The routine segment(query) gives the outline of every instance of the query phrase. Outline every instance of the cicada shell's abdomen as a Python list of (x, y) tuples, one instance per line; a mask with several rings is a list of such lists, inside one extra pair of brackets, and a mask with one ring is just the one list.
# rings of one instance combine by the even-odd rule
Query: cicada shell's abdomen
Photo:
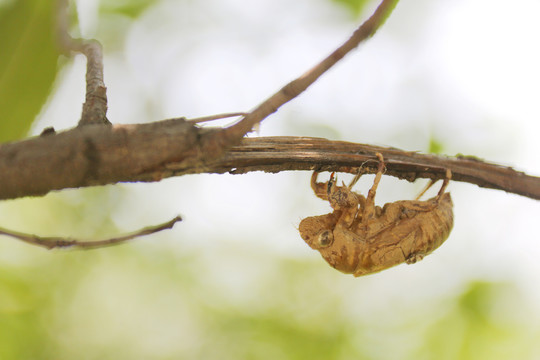
[(453, 226), (453, 204), (451, 198), (450, 193), (444, 193), (441, 197), (436, 207), (431, 211), (424, 213), (420, 212), (417, 216), (419, 225), (422, 230), (422, 235), (412, 245), (410, 249), (403, 249), (408, 251), (407, 263), (414, 263), (416, 254), (422, 257), (429, 254), (440, 246), (448, 238)]
[[(360, 276), (380, 271), (405, 262), (410, 264), (418, 261), (435, 250), (448, 238), (453, 226), (453, 204), (449, 193), (444, 193), (438, 201), (432, 199), (425, 201), (404, 201), (388, 204), (388, 211), (393, 214), (383, 213), (377, 224), (387, 222), (388, 226), (377, 232), (372, 232), (367, 234), (369, 245), (366, 251), (361, 255), (354, 276)], [(423, 206), (427, 210), (421, 210)], [(385, 216), (391, 218), (385, 220)]]

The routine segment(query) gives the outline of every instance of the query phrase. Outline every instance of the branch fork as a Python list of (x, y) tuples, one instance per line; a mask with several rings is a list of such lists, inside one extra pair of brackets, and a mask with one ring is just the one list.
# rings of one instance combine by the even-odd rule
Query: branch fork
[[(103, 56), (101, 46), (96, 40), (73, 39), (68, 33), (67, 14), (68, 0), (59, 0), (58, 34), (60, 43), (65, 52), (80, 52), (87, 57), (86, 98), (78, 126), (74, 129), (57, 133), (52, 129), (46, 129), (41, 136), (13, 143), (0, 144), (0, 199), (9, 199), (26, 196), (41, 196), (53, 190), (136, 181), (156, 181), (166, 177), (192, 173), (215, 172), (241, 173), (259, 170), (274, 172), (286, 170), (307, 170), (355, 172), (376, 153), (383, 153), (387, 166), (387, 174), (410, 180), (420, 177), (435, 179), (444, 177), (446, 168), (452, 171), (454, 180), (474, 183), (480, 186), (496, 188), (540, 199), (540, 178), (531, 176), (476, 159), (425, 155), (388, 148), (311, 138), (283, 137), (246, 139), (245, 135), (284, 104), (298, 96), (346, 55), (378, 30), (397, 4), (397, 0), (383, 0), (373, 14), (338, 48), (308, 71), (284, 86), (249, 113), (220, 114), (196, 119), (175, 118), (146, 124), (112, 125), (107, 118), (107, 97), (103, 74)], [(86, 249), (112, 245), (170, 228), (181, 219), (177, 217), (168, 222), (152, 227), (142, 229), (132, 234), (98, 241), (85, 241), (55, 237), (49, 238), (0, 229), (0, 233), (45, 248), (69, 247)], [(232, 116), (241, 116), (240, 120), (227, 128), (199, 128), (198, 123)], [(365, 171), (376, 171), (366, 164)]]

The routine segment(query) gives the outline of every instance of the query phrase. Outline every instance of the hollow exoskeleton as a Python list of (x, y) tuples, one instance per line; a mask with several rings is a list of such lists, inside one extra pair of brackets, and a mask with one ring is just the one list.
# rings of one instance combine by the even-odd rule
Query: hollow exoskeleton
[(379, 163), (374, 182), (366, 197), (350, 190), (359, 179), (360, 174), (355, 177), (349, 186), (338, 186), (332, 173), (329, 181), (324, 183), (317, 182), (318, 173), (314, 172), (311, 179), (311, 186), (316, 196), (329, 202), (334, 211), (329, 214), (305, 218), (298, 226), (301, 236), (311, 248), (318, 250), (324, 259), (333, 267), (342, 272), (360, 276), (380, 271), (404, 262), (411, 264), (420, 260), (437, 248), (448, 238), (453, 225), (452, 197), (445, 190), (451, 178), (451, 173), (448, 169), (441, 188), (435, 197), (424, 201), (418, 200), (425, 190), (414, 200), (404, 200), (385, 204), (382, 208), (375, 206), (374, 201), (377, 189), (385, 168), (383, 156), (377, 152)]

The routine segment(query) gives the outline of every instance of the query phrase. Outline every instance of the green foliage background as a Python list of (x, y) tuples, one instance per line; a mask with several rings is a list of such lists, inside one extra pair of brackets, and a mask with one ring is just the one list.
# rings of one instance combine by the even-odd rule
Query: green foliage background
[[(443, 291), (421, 289), (417, 283), (399, 284), (400, 276), (381, 274), (356, 280), (329, 269), (319, 258), (270, 254), (256, 245), (213, 240), (210, 247), (179, 246), (178, 242), (189, 235), (172, 231), (119, 247), (83, 252), (58, 251), (48, 252), (5, 238), (0, 238), (0, 359), (325, 359), (532, 359), (540, 355), (540, 330), (519, 285), (508, 280), (468, 279)], [(52, 85), (60, 69), (53, 34), (53, 1), (12, 1), (0, 7), (0, 98), (0, 141), (10, 141), (24, 137), (51, 93)], [(120, 204), (130, 201), (129, 191), (118, 186), (55, 193), (40, 199), (23, 199), (6, 203), (0, 209), (1, 226), (47, 235), (78, 235), (87, 238), (96, 238), (120, 231), (110, 217)], [(100, 15), (111, 27), (99, 35), (115, 44), (123, 42), (122, 34), (111, 30), (126, 29), (157, 1), (102, 1)], [(356, 18), (362, 14), (366, 1), (332, 0)], [(444, 141), (432, 136), (426, 150), (438, 153), (445, 148)], [(238, 236), (256, 237), (256, 229)]]
[(357, 16), (358, 16), (363, 13), (364, 8), (371, 2), (368, 0), (332, 0), (332, 1), (345, 7), (350, 11), (352, 15)]
[(2, 120), (0, 124), (0, 142), (18, 139), (25, 136), (39, 111), (47, 98), (58, 69), (57, 64), (59, 53), (55, 40), (53, 31), (55, 2), (46, 0), (32, 0), (28, 1), (14, 1), (0, 7), (0, 48), (2, 52), (0, 59), (0, 108), (2, 112)]

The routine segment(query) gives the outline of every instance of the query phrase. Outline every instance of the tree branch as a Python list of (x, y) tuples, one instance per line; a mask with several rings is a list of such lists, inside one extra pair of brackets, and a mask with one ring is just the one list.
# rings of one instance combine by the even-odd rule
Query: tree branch
[[(104, 126), (100, 125), (88, 125), (60, 133), (43, 132), (42, 136), (8, 144), (0, 144), (0, 199), (43, 195), (53, 190), (136, 181), (157, 181), (163, 178), (191, 173), (216, 172), (230, 172), (237, 173), (260, 170), (274, 172), (286, 170), (324, 170), (356, 172), (361, 166), (366, 173), (374, 170), (368, 161), (377, 152), (382, 153), (387, 161), (387, 174), (411, 180), (421, 177), (435, 179), (443, 177), (446, 169), (452, 170), (454, 180), (470, 182), (481, 186), (499, 189), (539, 199), (540, 187), (538, 178), (473, 158), (449, 158), (365, 145), (306, 138), (273, 138), (241, 139), (253, 126), (301, 93), (325, 72), (359, 44), (374, 34), (396, 5), (397, 0), (383, 0), (372, 16), (358, 28), (348, 40), (308, 72), (286, 85), (235, 124), (227, 128), (199, 128), (196, 123), (207, 119), (187, 121), (181, 117), (148, 124)], [(70, 37), (65, 23), (60, 33), (71, 48), (81, 47), (81, 42)]]
[(92, 249), (115, 245), (119, 244), (132, 239), (143, 236), (152, 234), (163, 230), (172, 228), (174, 224), (182, 220), (180, 216), (178, 216), (173, 219), (162, 224), (147, 227), (130, 234), (97, 241), (87, 241), (61, 237), (42, 237), (35, 235), (22, 233), (0, 228), (0, 234), (14, 238), (30, 244), (45, 247), (46, 249), (61, 248), (84, 249)]
[[(310, 170), (344, 172), (355, 174), (359, 171), (363, 173), (376, 173), (377, 169), (376, 153), (380, 153), (385, 157), (386, 174), (410, 181), (422, 178), (436, 180), (445, 178), (446, 169), (452, 170), (452, 180), (474, 184), (480, 187), (501, 190), (540, 200), (540, 177), (531, 176), (508, 167), (484, 161), (472, 156), (457, 155), (456, 157), (420, 153), (412, 151), (406, 151), (391, 147), (385, 147), (308, 137), (261, 137), (261, 138), (245, 138), (240, 145), (232, 148), (224, 157), (209, 165), (206, 171), (219, 173), (226, 172), (237, 174), (255, 171), (276, 172), (290, 170)], [(189, 169), (181, 170), (181, 173), (189, 172)]]
[(19, 142), (0, 145), (0, 199), (9, 199), (27, 196), (41, 196), (53, 190), (128, 182), (143, 182), (158, 181), (167, 177), (201, 173), (244, 173), (252, 171), (275, 172), (293, 170), (314, 170), (356, 173), (360, 167), (367, 173), (375, 172), (375, 153), (380, 152), (384, 156), (387, 168), (386, 174), (412, 181), (417, 178), (444, 179), (446, 169), (451, 169), (453, 176), (452, 180), (472, 183), (482, 187), (498, 189), (540, 200), (540, 178), (527, 175), (509, 168), (465, 156), (451, 157), (423, 154), (391, 148), (305, 137), (274, 137), (244, 138), (240, 144), (230, 149), (224, 156), (206, 157), (198, 162), (192, 160), (199, 158), (200, 140), (215, 130), (200, 128), (182, 119), (173, 119), (148, 124), (103, 126), (91, 125), (52, 135), (36, 137)]

